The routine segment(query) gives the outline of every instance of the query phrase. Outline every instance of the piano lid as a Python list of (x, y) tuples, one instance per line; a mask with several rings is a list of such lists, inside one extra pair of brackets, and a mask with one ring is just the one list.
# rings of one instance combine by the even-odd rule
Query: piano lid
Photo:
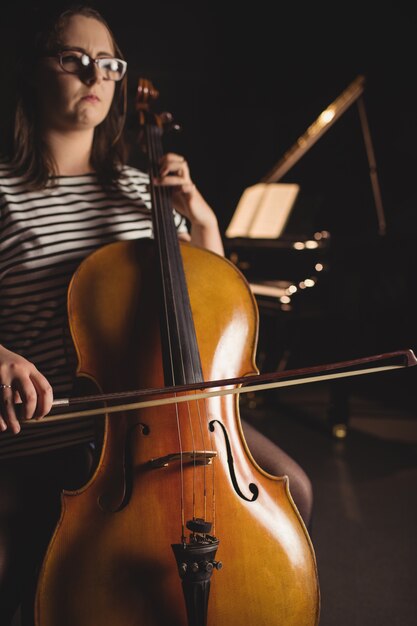
[(298, 139), (279, 161), (265, 176), (261, 182), (268, 183), (277, 183), (291, 168), (317, 141), (352, 104), (360, 97), (364, 90), (365, 78), (361, 74), (318, 116), (318, 117)]
[(264, 177), (261, 182), (266, 183), (277, 183), (290, 169), (356, 100), (357, 102), (359, 115), (369, 166), (369, 171), (377, 218), (379, 235), (386, 235), (386, 222), (377, 172), (377, 168), (370, 131), (362, 95), (365, 85), (365, 79), (363, 75), (359, 75), (317, 118), (299, 138), (280, 160)]

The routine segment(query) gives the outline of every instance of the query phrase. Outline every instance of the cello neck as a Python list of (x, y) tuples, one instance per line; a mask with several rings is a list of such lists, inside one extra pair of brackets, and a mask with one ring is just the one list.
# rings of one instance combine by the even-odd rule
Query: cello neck
[(149, 161), (149, 171), (151, 183), (152, 211), (154, 234), (159, 265), (162, 303), (160, 320), (165, 384), (170, 385), (188, 384), (203, 381), (202, 369), (185, 275), (172, 206), (170, 190), (165, 187), (159, 187), (153, 183), (159, 176), (159, 163), (163, 154), (162, 143), (162, 128), (158, 125), (147, 124), (146, 129), (147, 152)]

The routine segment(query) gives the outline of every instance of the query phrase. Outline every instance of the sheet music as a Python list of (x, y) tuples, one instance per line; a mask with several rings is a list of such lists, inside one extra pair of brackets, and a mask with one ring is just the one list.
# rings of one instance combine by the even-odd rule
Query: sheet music
[(272, 183), (259, 183), (245, 189), (239, 201), (234, 214), (226, 232), (228, 238), (238, 237), (275, 239), (281, 235), (289, 217), (290, 213), (300, 189), (300, 185), (294, 184)]

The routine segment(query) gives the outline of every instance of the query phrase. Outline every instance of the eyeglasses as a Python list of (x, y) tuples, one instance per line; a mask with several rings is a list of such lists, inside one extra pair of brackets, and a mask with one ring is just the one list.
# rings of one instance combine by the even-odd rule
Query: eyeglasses
[(72, 74), (77, 74), (81, 75), (86, 73), (94, 63), (99, 68), (103, 76), (106, 80), (119, 81), (124, 77), (127, 67), (127, 62), (121, 59), (106, 57), (102, 57), (94, 59), (84, 52), (78, 51), (63, 51), (51, 56), (58, 58), (60, 65), (65, 72)]

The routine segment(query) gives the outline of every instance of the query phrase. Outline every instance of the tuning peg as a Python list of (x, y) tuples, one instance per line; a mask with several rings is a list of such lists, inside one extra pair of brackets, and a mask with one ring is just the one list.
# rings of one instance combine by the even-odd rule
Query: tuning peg
[(166, 130), (178, 132), (182, 130), (180, 125), (174, 122), (172, 114), (169, 112), (163, 112), (160, 114), (160, 118)]

